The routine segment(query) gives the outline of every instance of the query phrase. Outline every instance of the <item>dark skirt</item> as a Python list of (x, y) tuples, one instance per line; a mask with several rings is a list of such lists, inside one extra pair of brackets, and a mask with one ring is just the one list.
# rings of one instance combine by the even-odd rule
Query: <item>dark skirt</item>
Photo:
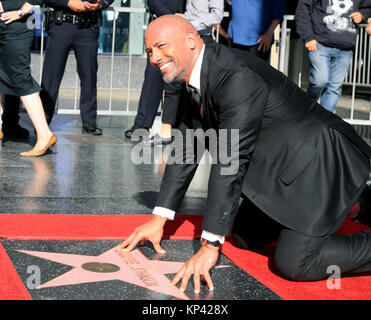
[(25, 96), (40, 91), (40, 87), (31, 74), (30, 62), (31, 58), (30, 51), (34, 35), (34, 30), (27, 28), (26, 22), (14, 22), (8, 25), (1, 21), (0, 22), (0, 93), (18, 96)]

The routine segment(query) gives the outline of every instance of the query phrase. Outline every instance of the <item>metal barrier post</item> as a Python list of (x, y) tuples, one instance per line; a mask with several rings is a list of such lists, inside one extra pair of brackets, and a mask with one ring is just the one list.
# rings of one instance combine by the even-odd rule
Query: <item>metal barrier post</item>
[(353, 73), (353, 80), (352, 91), (351, 110), (351, 114), (350, 119), (353, 120), (354, 116), (354, 111), (355, 97), (355, 93), (356, 75), (358, 63), (358, 49), (359, 37), (359, 33), (357, 33), (356, 41), (355, 54)]
[(287, 21), (290, 20), (294, 20), (294, 15), (285, 15), (282, 22), (281, 31), (280, 51), (279, 58), (279, 66), (278, 70), (282, 72), (284, 72), (285, 68), (286, 52), (287, 31)]
[[(112, 37), (111, 56), (111, 61), (110, 78), (109, 97), (109, 106), (108, 111), (111, 111), (112, 109), (112, 94), (113, 76), (114, 58), (115, 44), (116, 26), (116, 20), (118, 16), (119, 13), (115, 10), (114, 9), (113, 28), (112, 34), (113, 33)], [(116, 15), (117, 13), (117, 17)]]
[(44, 44), (44, 31), (45, 33), (44, 15), (45, 5), (41, 7), (40, 6), (41, 24), (41, 36), (40, 55), (40, 60), (39, 79), (39, 83), (41, 83), (42, 79), (43, 58)]

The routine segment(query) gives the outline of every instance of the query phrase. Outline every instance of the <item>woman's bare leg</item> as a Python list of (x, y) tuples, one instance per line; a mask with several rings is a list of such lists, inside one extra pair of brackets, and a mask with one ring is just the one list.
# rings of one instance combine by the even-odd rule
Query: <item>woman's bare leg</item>
[[(51, 140), (54, 135), (50, 130), (46, 120), (44, 111), (40, 97), (38, 92), (25, 96), (20, 97), (22, 102), (25, 107), (30, 118), (35, 128), (37, 136), (37, 141), (33, 149), (35, 151), (40, 151), (45, 149), (44, 154), (48, 147), (57, 141), (51, 144)], [(27, 155), (31, 156), (36, 155), (42, 155), (40, 154), (21, 154), (27, 156)]]
[(171, 132), (172, 126), (171, 124), (163, 123), (162, 124), (159, 132), (159, 136), (162, 138), (171, 138)]

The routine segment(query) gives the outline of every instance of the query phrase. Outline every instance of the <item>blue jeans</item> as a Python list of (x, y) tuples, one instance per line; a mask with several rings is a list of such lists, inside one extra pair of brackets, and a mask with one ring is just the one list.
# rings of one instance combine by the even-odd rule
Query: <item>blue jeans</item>
[(323, 107), (332, 112), (334, 111), (340, 96), (342, 84), (347, 73), (353, 54), (353, 50), (344, 50), (335, 48), (327, 47), (318, 43), (317, 44), (318, 50), (314, 51), (308, 53), (310, 64), (310, 69), (309, 86), (307, 91), (310, 96), (316, 99), (321, 98), (320, 102)]

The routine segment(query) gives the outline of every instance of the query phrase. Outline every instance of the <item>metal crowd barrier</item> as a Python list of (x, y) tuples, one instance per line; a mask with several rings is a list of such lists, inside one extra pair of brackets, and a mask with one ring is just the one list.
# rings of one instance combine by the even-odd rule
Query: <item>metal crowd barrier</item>
[[(99, 100), (98, 103), (98, 114), (103, 115), (136, 115), (136, 111), (130, 110), (130, 99), (132, 94), (131, 85), (131, 80), (132, 74), (137, 71), (132, 69), (133, 56), (132, 49), (132, 44), (135, 39), (133, 39), (133, 14), (145, 14), (143, 28), (146, 28), (149, 16), (146, 8), (120, 7), (110, 7), (104, 10), (108, 12), (111, 11), (114, 15), (113, 22), (111, 54), (110, 68), (109, 87), (108, 110), (103, 110), (99, 108)], [(115, 58), (117, 59), (115, 55), (116, 29), (116, 24), (119, 13), (126, 13), (130, 15), (129, 19), (128, 52), (126, 59), (128, 59), (127, 82), (127, 88), (120, 88), (121, 91), (126, 90), (126, 106), (124, 101), (122, 101), (122, 110), (113, 110), (112, 106), (113, 96), (113, 90), (115, 63)], [(78, 103), (79, 81), (78, 75), (76, 70), (75, 74), (74, 97), (74, 105), (73, 109), (60, 107), (57, 100), (57, 112), (64, 114), (79, 114), (80, 112)], [(41, 32), (40, 57), (40, 76), (39, 81), (41, 82), (43, 63), (44, 45), (45, 41), (44, 32)], [(44, 19), (41, 19), (41, 30), (44, 30)], [(146, 57), (147, 56), (143, 55), (138, 57), (141, 58), (145, 61)], [(40, 7), (42, 15), (44, 10)], [(102, 89), (98, 87), (98, 93)]]
[[(110, 7), (105, 10), (110, 11), (114, 13), (112, 37), (112, 48), (110, 56), (110, 78), (108, 104), (108, 109), (104, 110), (100, 110), (98, 100), (98, 114), (105, 115), (135, 115), (137, 110), (130, 110), (130, 97), (133, 93), (131, 87), (132, 74), (138, 72), (132, 68), (133, 56), (132, 52), (133, 34), (133, 21), (132, 16), (139, 13), (144, 14), (144, 20), (143, 29), (147, 27), (149, 14), (146, 8), (120, 7)], [(343, 119), (353, 124), (362, 124), (371, 125), (371, 120), (370, 101), (368, 104), (368, 117), (359, 120), (355, 116), (356, 89), (371, 87), (371, 51), (370, 38), (365, 31), (365, 23), (358, 27), (357, 42), (354, 57), (343, 85), (352, 86), (352, 93), (349, 118), (344, 116)], [(113, 93), (113, 85), (114, 81), (113, 76), (115, 69), (115, 59), (117, 60), (115, 53), (116, 29), (116, 19), (119, 13), (125, 13), (130, 15), (129, 22), (129, 50), (126, 59), (128, 59), (127, 88), (123, 87), (119, 89), (121, 92), (126, 91), (126, 105), (122, 100), (122, 109), (116, 110), (112, 109)], [(287, 75), (290, 63), (290, 30), (287, 23), (294, 20), (294, 15), (285, 15), (280, 27), (279, 39), (274, 42), (278, 50), (278, 56), (277, 69)], [(77, 71), (75, 77), (75, 84), (74, 88), (75, 92), (73, 109), (58, 108), (58, 113), (79, 113), (78, 98), (78, 92), (79, 88)], [(41, 33), (40, 63), (40, 82), (41, 76), (44, 45), (44, 32)], [(41, 27), (44, 31), (43, 19), (42, 18)], [(216, 41), (218, 41), (218, 29), (216, 35)], [(141, 58), (145, 61), (146, 58), (144, 54)], [(301, 80), (299, 79), (299, 86), (301, 86)], [(229, 15), (226, 12), (225, 16)]]
[[(368, 102), (362, 101), (356, 103), (356, 90), (371, 88), (371, 38), (365, 31), (366, 24), (361, 24), (356, 28), (358, 29), (355, 50), (352, 62), (350, 66), (346, 77), (344, 81), (344, 86), (351, 86), (352, 90), (349, 115), (343, 116), (344, 120), (352, 124), (367, 125), (371, 125), (371, 99), (369, 98)], [(290, 58), (290, 30), (287, 26), (287, 22), (294, 20), (294, 15), (285, 15), (281, 25), (281, 35), (279, 61), (279, 70), (287, 75), (288, 73)], [(299, 87), (300, 85), (300, 75), (299, 77)], [(370, 95), (370, 91), (366, 94)]]

